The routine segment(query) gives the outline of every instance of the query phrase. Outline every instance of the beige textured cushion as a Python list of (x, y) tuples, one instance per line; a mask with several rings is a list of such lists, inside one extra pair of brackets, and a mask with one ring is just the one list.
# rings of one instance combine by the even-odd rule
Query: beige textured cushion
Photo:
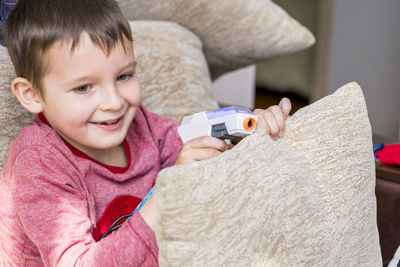
[(226, 72), (249, 65), (256, 62), (260, 62), (275, 56), (291, 53), (307, 48), (315, 42), (312, 34), (272, 1), (268, 0), (198, 0), (194, 1), (180, 0), (171, 0), (167, 1), (157, 0), (118, 0), (124, 14), (131, 20), (144, 19), (174, 21), (183, 25), (199, 36), (204, 45), (204, 49), (213, 79)]
[[(201, 44), (198, 38), (187, 29), (172, 22), (135, 21), (132, 28), (135, 41), (134, 40), (135, 57), (138, 62), (137, 69), (138, 75), (143, 91), (143, 102), (149, 110), (171, 118), (179, 120), (184, 116), (200, 111), (218, 108), (217, 102), (213, 99), (211, 91), (211, 81)], [(22, 108), (11, 92), (10, 87), (11, 82), (15, 75), (6, 48), (0, 45), (0, 157), (0, 169), (4, 165), (8, 152), (9, 144), (23, 127), (31, 122), (33, 116)]]
[(246, 138), (233, 149), (215, 158), (193, 164), (171, 167), (160, 172), (157, 179), (157, 223), (156, 234), (159, 247), (159, 261), (161, 266), (374, 266), (382, 266), (376, 221), (375, 177), (370, 125), (362, 92), (357, 83), (350, 83), (332, 94), (300, 110), (287, 120), (286, 136), (274, 142), (260, 127), (253, 135)]
[(199, 39), (192, 32), (181, 26), (173, 22), (145, 21), (135, 21), (130, 23), (133, 30), (135, 55), (138, 65), (137, 67), (138, 77), (141, 83), (143, 91), (143, 102), (148, 109), (161, 115), (175, 119), (179, 121), (185, 116), (198, 112), (206, 110), (210, 110), (218, 108), (217, 101), (213, 98), (211, 80), (205, 57), (202, 51), (202, 45)]

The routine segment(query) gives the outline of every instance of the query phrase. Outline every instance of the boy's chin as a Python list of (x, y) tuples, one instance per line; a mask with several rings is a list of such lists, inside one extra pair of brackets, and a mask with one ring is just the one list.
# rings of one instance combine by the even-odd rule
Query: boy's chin
[(101, 144), (96, 144), (93, 148), (97, 149), (98, 150), (108, 150), (121, 147), (122, 146), (123, 148), (123, 143), (125, 139), (125, 135), (123, 138), (119, 138), (118, 140), (114, 140), (107, 142), (107, 140), (105, 141)]

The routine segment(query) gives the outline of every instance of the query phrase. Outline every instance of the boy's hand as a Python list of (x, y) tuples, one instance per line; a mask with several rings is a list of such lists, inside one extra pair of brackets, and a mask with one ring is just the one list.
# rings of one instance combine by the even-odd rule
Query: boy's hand
[[(222, 140), (214, 137), (208, 136), (202, 136), (189, 141), (184, 144), (177, 159), (175, 164), (186, 164), (197, 161), (208, 159), (216, 156), (220, 154), (226, 150), (231, 148), (234, 145), (228, 145)], [(155, 204), (156, 192), (154, 192), (143, 206), (139, 211), (143, 218), (153, 231), (155, 230)]]
[(234, 146), (228, 145), (222, 140), (214, 137), (208, 136), (203, 136), (191, 140), (185, 143), (182, 148), (175, 163), (176, 165), (181, 164), (187, 164), (192, 162), (199, 161), (211, 158), (216, 156), (229, 149)]
[(270, 107), (264, 110), (260, 109), (254, 110), (254, 114), (256, 114), (258, 118), (258, 123), (265, 128), (267, 132), (273, 139), (277, 139), (279, 137), (283, 137), (285, 128), (285, 121), (289, 114), (291, 110), (291, 101), (287, 98), (282, 98), (279, 105), (275, 105)]

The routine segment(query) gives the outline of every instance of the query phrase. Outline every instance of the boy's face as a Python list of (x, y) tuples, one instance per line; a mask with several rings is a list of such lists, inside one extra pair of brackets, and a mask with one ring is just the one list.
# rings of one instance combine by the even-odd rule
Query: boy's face
[(125, 49), (121, 43), (117, 43), (108, 55), (91, 41), (87, 34), (82, 34), (80, 41), (73, 52), (70, 51), (70, 43), (57, 42), (48, 51), (46, 61), (48, 65), (49, 71), (42, 79), (43, 91), (43, 98), (42, 103), (44, 115), (55, 130), (69, 143), (89, 155), (96, 157), (96, 153), (101, 153), (119, 146), (125, 138), (129, 127), (141, 102), (141, 89), (135, 73), (135, 65), (132, 42), (124, 41)]

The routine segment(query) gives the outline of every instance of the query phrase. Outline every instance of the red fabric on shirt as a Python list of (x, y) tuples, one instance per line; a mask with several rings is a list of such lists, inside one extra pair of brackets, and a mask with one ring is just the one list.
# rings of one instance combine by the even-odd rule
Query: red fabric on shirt
[(126, 137), (131, 160), (129, 165), (124, 172), (116, 173), (91, 159), (74, 154), (53, 129), (36, 117), (31, 126), (25, 127), (11, 144), (8, 160), (3, 170), (0, 185), (0, 251), (3, 266), (156, 266), (158, 250), (154, 234), (138, 212), (117, 231), (96, 243), (92, 235), (93, 230), (109, 204), (119, 196), (127, 195), (142, 199), (151, 188), (159, 171), (163, 168), (173, 165), (182, 146), (177, 130), (178, 122), (148, 112), (142, 106), (137, 112)]
[[(64, 140), (63, 139), (64, 142), (74, 154), (80, 157), (88, 159), (110, 170), (111, 172), (116, 173), (121, 173), (125, 172), (130, 165), (131, 157), (130, 152), (129, 154), (130, 149), (128, 143), (125, 138), (123, 141), (124, 149), (125, 152), (127, 157), (127, 165), (123, 167), (117, 166), (111, 166), (103, 163), (92, 158), (83, 152), (79, 150)], [(51, 127), (49, 123), (45, 117), (43, 113), (38, 113), (38, 118), (43, 122)]]
[[(95, 241), (99, 241), (101, 237), (117, 219), (124, 215), (129, 214), (138, 206), (142, 199), (129, 195), (123, 195), (118, 197), (111, 201), (106, 208), (101, 217), (97, 222), (92, 234)], [(122, 224), (126, 221), (126, 218), (118, 221), (114, 226)], [(113, 233), (111, 231), (110, 235)]]

